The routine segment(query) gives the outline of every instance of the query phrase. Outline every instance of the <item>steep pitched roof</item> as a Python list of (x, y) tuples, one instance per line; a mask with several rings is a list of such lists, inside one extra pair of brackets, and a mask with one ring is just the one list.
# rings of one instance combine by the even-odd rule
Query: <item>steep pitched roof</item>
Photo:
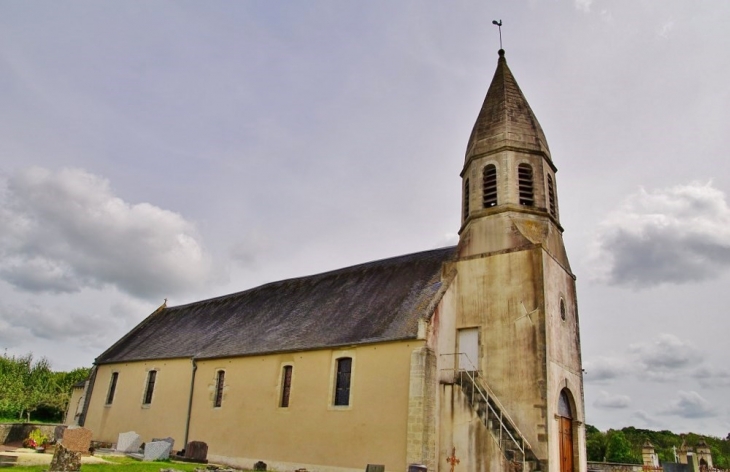
[(470, 158), (507, 147), (542, 153), (547, 159), (551, 160), (550, 153), (544, 133), (538, 121), (518, 85), (507, 64), (504, 54), (504, 50), (499, 49), (498, 65), (468, 142), (466, 153), (466, 163)]
[(441, 267), (455, 256), (455, 246), (372, 262), (315, 275), (271, 283), (242, 292), (175, 307), (161, 307), (95, 360), (97, 364), (142, 360), (185, 357), (208, 358), (237, 356), (309, 349), (416, 338), (419, 319), (430, 315), (441, 286)]

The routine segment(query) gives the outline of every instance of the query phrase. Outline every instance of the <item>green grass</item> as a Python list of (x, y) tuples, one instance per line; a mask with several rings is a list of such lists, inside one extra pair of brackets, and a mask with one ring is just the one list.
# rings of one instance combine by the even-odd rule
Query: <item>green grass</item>
[[(206, 466), (202, 464), (185, 463), (164, 461), (156, 462), (142, 462), (127, 457), (105, 456), (100, 456), (114, 464), (82, 464), (81, 471), (84, 472), (158, 472), (163, 468), (171, 468), (187, 472), (191, 472), (197, 468), (205, 468)], [(39, 465), (37, 466), (23, 466), (1, 467), (3, 469), (14, 472), (47, 472), (48, 465)]]

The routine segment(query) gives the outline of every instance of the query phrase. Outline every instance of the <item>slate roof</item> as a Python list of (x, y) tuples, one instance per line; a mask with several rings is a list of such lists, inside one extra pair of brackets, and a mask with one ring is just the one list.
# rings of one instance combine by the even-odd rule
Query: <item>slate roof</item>
[(203, 358), (227, 357), (312, 349), (416, 338), (419, 319), (430, 316), (440, 293), (442, 264), (455, 257), (456, 247), (449, 247), (371, 262), (320, 274), (271, 283), (242, 292), (180, 306), (160, 308), (96, 359), (97, 364), (144, 360), (188, 357)]
[(551, 162), (551, 157), (545, 135), (538, 121), (516, 81), (507, 64), (504, 54), (504, 50), (499, 50), (498, 65), (468, 142), (466, 153), (466, 164), (473, 157), (498, 150), (507, 147), (517, 148), (531, 152), (538, 152), (542, 154)]

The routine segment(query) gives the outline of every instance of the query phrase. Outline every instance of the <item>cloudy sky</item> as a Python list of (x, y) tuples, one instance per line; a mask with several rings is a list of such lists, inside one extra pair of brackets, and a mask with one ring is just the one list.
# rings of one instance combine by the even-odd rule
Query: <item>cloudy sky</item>
[(713, 1), (572, 0), (468, 1), (148, 2), (0, 1), (0, 347), (10, 354), (47, 355), (58, 370), (90, 365), (103, 350), (167, 299), (172, 306), (269, 282), (454, 243), (459, 224), (461, 168), (467, 139), (497, 62), (498, 32), (491, 20), (502, 19), (507, 60), (546, 133), (554, 160), (567, 248), (577, 277), (586, 381), (585, 393), (587, 421), (603, 429), (630, 425), (725, 436), (730, 430), (730, 317), (727, 312), (730, 299), (730, 132), (730, 3)]

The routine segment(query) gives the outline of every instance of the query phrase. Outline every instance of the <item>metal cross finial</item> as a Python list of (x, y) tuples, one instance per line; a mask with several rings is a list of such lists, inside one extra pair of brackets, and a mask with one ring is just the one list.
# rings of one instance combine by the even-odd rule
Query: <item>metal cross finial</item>
[(498, 26), (499, 30), (500, 44), (500, 50), (503, 49), (502, 45), (501, 28), (502, 24), (502, 20), (501, 19), (499, 20), (493, 20), (492, 22), (493, 24)]

